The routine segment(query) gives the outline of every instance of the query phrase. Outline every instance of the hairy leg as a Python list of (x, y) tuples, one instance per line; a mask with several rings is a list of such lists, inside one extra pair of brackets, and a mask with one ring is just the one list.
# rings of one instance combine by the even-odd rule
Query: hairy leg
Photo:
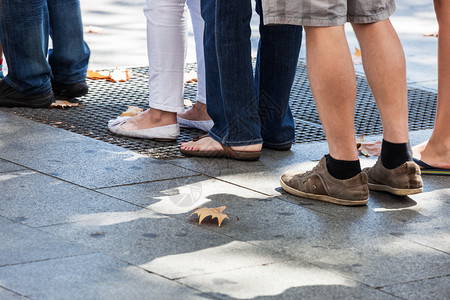
[(402, 46), (394, 29), (389, 20), (385, 20), (379, 22), (368, 24), (352, 24), (360, 44), (363, 63), (367, 79), (370, 86), (379, 110), (383, 126), (383, 138), (392, 143), (405, 143), (409, 141), (408, 128), (406, 69), (405, 59)]
[(305, 27), (306, 34), (307, 56), (307, 67), (311, 88), (328, 143), (330, 154), (334, 159), (353, 161), (358, 159), (354, 126), (354, 110), (356, 94), (356, 82), (353, 65), (343, 26), (335, 26), (333, 27)]
[(436, 167), (445, 168), (450, 168), (450, 85), (447, 84), (450, 82), (450, 4), (448, 0), (434, 0), (436, 14), (439, 26), (438, 49), (438, 101), (434, 127), (433, 132), (429, 140), (419, 145), (413, 147), (414, 157), (422, 160), (428, 164)]

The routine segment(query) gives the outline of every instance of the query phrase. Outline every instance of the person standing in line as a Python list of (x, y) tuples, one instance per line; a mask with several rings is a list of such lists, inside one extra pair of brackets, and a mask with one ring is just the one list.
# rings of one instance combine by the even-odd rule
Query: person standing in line
[[(205, 67), (203, 51), (203, 32), (204, 24), (200, 11), (200, 0), (147, 0), (144, 12), (147, 19), (147, 37), (149, 68), (149, 109), (134, 117), (122, 117), (109, 121), (108, 126), (111, 132), (121, 135), (140, 138), (167, 140), (176, 140), (180, 132), (179, 127), (188, 127), (208, 131), (212, 126), (212, 122), (206, 110), (205, 73)], [(196, 46), (198, 85), (197, 101), (192, 108), (186, 111), (184, 109), (184, 76), (185, 58), (187, 46), (187, 26), (186, 21), (188, 7), (190, 12), (193, 25)]]
[(441, 175), (450, 175), (450, 1), (446, 0), (434, 0), (434, 6), (439, 27), (438, 40), (438, 100), (434, 128), (431, 137), (426, 141), (418, 145), (413, 147), (414, 160), (421, 168), (422, 174)]
[(206, 136), (182, 144), (180, 151), (187, 156), (210, 157), (226, 157), (239, 160), (258, 160), (262, 147), (280, 150), (289, 150), (295, 138), (295, 125), (289, 105), (289, 97), (295, 75), (302, 38), (302, 27), (288, 25), (278, 26), (266, 26), (262, 24), (262, 13), (261, 0), (256, 0), (256, 10), (260, 17), (260, 38), (255, 73), (253, 74), (250, 39), (251, 35), (250, 21), (252, 16), (252, 0), (202, 0), (202, 15), (205, 21), (205, 49), (207, 92), (208, 103), (207, 110), (215, 124)]
[[(311, 171), (303, 173), (296, 170), (287, 171), (280, 178), (281, 187), (289, 193), (302, 197), (344, 205), (365, 205), (369, 198), (369, 190), (383, 191), (402, 196), (421, 192), (423, 185), (419, 167), (412, 161), (412, 151), (409, 141), (407, 104), (406, 66), (402, 45), (388, 17), (395, 11), (395, 2), (391, 0), (371, 1), (351, 0), (314, 1), (308, 0), (263, 0), (265, 15), (264, 21), (268, 24), (292, 24), (303, 25), (306, 33), (307, 55), (307, 67), (311, 88), (328, 143), (329, 151)], [(356, 136), (354, 126), (354, 113), (356, 97), (356, 80), (351, 56), (345, 34), (344, 25), (347, 21), (351, 23), (360, 44), (365, 73), (380, 112), (383, 128), (383, 139), (380, 157), (373, 167), (361, 170), (356, 147)]]
[[(37, 108), (44, 108), (50, 106), (55, 100), (55, 96), (71, 99), (86, 95), (89, 87), (85, 83), (90, 51), (83, 38), (83, 30), (79, 0), (30, 0), (26, 2), (13, 0), (0, 0), (0, 13), (2, 22), (0, 22), (0, 38), (8, 68), (8, 74), (0, 83), (0, 107), (12, 107), (19, 106)], [(53, 49), (48, 50), (49, 40), (50, 35), (53, 43)]]

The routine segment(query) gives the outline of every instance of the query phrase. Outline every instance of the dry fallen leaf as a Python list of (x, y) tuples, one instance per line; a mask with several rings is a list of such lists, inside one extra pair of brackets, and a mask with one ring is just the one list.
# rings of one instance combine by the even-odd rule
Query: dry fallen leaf
[(225, 218), (228, 219), (230, 218), (225, 214), (223, 214), (223, 211), (228, 207), (224, 206), (220, 206), (222, 207), (212, 208), (200, 208), (193, 212), (190, 216), (194, 215), (192, 214), (197, 214), (199, 217), (199, 223), (200, 225), (203, 220), (203, 219), (209, 216), (211, 217), (211, 219), (217, 218), (218, 220), (218, 226), (220, 227), (222, 222)]
[(87, 78), (92, 79), (106, 79), (110, 78), (110, 72), (108, 71), (102, 71), (92, 70), (88, 70), (87, 73)]
[(142, 108), (135, 106), (128, 106), (128, 109), (119, 116), (123, 117), (127, 117), (125, 116), (133, 117), (143, 112), (144, 110)]
[(101, 79), (105, 79), (112, 82), (124, 82), (129, 80), (132, 76), (132, 72), (130, 70), (117, 68), (112, 72), (106, 71), (88, 70), (87, 73), (87, 78), (96, 80)]
[(193, 70), (189, 71), (189, 72), (184, 74), (184, 83), (192, 83), (197, 82), (197, 73)]
[(53, 103), (48, 107), (51, 108), (64, 108), (62, 109), (69, 107), (75, 107), (79, 105), (79, 103), (73, 103), (68, 101), (62, 100), (55, 100), (57, 101)]
[(381, 148), (382, 142), (380, 141), (364, 141), (363, 135), (361, 135), (357, 140), (357, 148), (359, 152), (363, 155), (367, 157), (374, 156), (379, 156), (381, 152)]
[(130, 71), (129, 70), (116, 68), (110, 75), (110, 78), (106, 80), (108, 80), (114, 82), (124, 82), (129, 80), (132, 76), (132, 72)]
[(354, 64), (362, 64), (362, 59), (360, 50), (356, 47), (355, 48), (355, 53), (352, 57), (352, 59)]

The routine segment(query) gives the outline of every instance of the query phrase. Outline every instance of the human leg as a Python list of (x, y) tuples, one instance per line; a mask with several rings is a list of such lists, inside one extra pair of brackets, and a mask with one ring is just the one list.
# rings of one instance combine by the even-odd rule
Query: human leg
[(287, 25), (271, 26), (263, 25), (263, 17), (261, 5), (261, 0), (258, 0), (256, 4), (256, 10), (260, 16), (260, 38), (255, 73), (255, 86), (257, 94), (259, 98), (259, 114), (261, 121), (261, 132), (264, 142), (264, 146), (276, 149), (281, 149), (291, 145), (295, 137), (295, 127), (294, 120), (289, 105), (289, 98), (291, 89), (294, 79), (297, 66), (302, 37), (302, 26), (297, 26)]
[(48, 46), (48, 36), (49, 28), (47, 2), (42, 0), (33, 0), (24, 5), (20, 2), (14, 1), (0, 1), (0, 11), (2, 23), (0, 21), (0, 38), (6, 60), (8, 64), (9, 70), (7, 77), (0, 82), (0, 106), (8, 107), (21, 106), (37, 108), (44, 107), (48, 107), (54, 100), (54, 96), (51, 88), (50, 79), (51, 69), (46, 59)]
[(358, 159), (354, 126), (354, 109), (356, 94), (356, 82), (353, 65), (347, 43), (343, 26), (323, 27), (313, 27), (305, 26), (307, 51), (307, 67), (311, 88), (325, 133), (329, 147), (330, 156), (336, 159), (341, 160), (353, 161)]
[(184, 111), (183, 95), (184, 89), (183, 81), (184, 73), (184, 60), (186, 49), (186, 15), (187, 11), (186, 0), (148, 0), (144, 9), (144, 13), (147, 19), (147, 40), (149, 64), (149, 90), (150, 98), (149, 102), (150, 108), (139, 115), (127, 120), (125, 123), (118, 125), (123, 130), (129, 131), (150, 129), (170, 125), (179, 132), (177, 121), (177, 114)]
[(436, 16), (439, 24), (438, 47), (438, 100), (434, 128), (430, 139), (419, 145), (413, 147), (414, 157), (436, 168), (445, 169), (450, 169), (450, 104), (450, 87), (447, 82), (450, 82), (450, 53), (448, 49), (450, 49), (450, 2), (443, 0), (434, 0)]
[(31, 95), (36, 94), (43, 94), (51, 91), (50, 77), (51, 71), (50, 67), (46, 59), (47, 55), (49, 27), (48, 16), (48, 11), (46, 1), (40, 0), (34, 0), (23, 6), (23, 3), (15, 1), (0, 1), (1, 8), (0, 12), (2, 21), (0, 24), (1, 40), (4, 53), (9, 69), (8, 75), (5, 81), (8, 85), (20, 92)]
[(212, 127), (213, 123), (207, 112), (206, 105), (206, 90), (205, 67), (205, 63), (203, 47), (203, 42), (204, 22), (201, 15), (201, 9), (200, 0), (187, 0), (193, 26), (197, 61), (197, 92), (196, 103), (189, 109), (182, 113), (178, 114), (178, 121), (181, 127), (188, 127), (195, 128), (208, 132)]
[(381, 154), (377, 163), (372, 167), (364, 170), (368, 175), (370, 189), (387, 192), (397, 195), (407, 195), (422, 192), (422, 182), (418, 168), (412, 160), (412, 151), (409, 142), (407, 105), (406, 66), (402, 46), (394, 29), (388, 19), (374, 23), (368, 24), (352, 24), (360, 44), (365, 73), (378, 107), (383, 125), (383, 141)]
[(50, 33), (53, 43), (53, 48), (49, 52), (49, 62), (51, 66), (54, 79), (58, 82), (69, 84), (85, 81), (90, 54), (90, 50), (83, 38), (83, 28), (79, 0), (67, 0), (63, 1), (57, 0), (47, 0), (49, 13), (49, 18), (51, 30)]
[(215, 123), (209, 134), (213, 138), (207, 138), (182, 144), (182, 149), (200, 151), (216, 149), (220, 150), (223, 144), (239, 151), (260, 151), (262, 140), (260, 136), (259, 117), (257, 111), (257, 102), (253, 85), (253, 73), (251, 61), (250, 30), (249, 24), (252, 13), (251, 1), (202, 1), (202, 15), (205, 21), (205, 32), (204, 36), (207, 85), (208, 112)]
[(53, 49), (49, 49), (49, 55), (48, 60), (52, 70), (52, 87), (56, 97), (67, 100), (86, 95), (88, 91), (88, 87), (85, 82), (90, 54), (89, 48), (83, 38), (83, 30), (79, 0), (70, 0), (66, 1), (54, 0), (48, 0), (49, 17), (50, 25), (50, 33), (53, 43)]

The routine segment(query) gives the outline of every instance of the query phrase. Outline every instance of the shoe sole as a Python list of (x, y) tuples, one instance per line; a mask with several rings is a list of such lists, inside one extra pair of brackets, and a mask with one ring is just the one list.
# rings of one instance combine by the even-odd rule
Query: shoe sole
[(359, 206), (366, 205), (368, 202), (369, 198), (362, 200), (347, 200), (333, 197), (325, 195), (320, 195), (302, 192), (291, 187), (286, 184), (281, 180), (280, 181), (281, 187), (287, 192), (291, 194), (305, 198), (322, 201), (331, 203), (336, 204), (348, 206)]
[(421, 193), (423, 190), (423, 188), (409, 189), (405, 189), (395, 188), (385, 185), (376, 184), (368, 183), (369, 190), (375, 191), (386, 192), (399, 196), (405, 196), (413, 194)]

